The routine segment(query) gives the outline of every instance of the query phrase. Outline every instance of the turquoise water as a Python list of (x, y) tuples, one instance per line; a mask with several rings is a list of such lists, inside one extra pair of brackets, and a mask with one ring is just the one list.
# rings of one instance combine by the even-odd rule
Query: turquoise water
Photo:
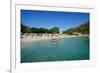
[(33, 42), (21, 42), (21, 63), (36, 62), (41, 62), (56, 61), (67, 61), (71, 60), (69, 61), (73, 60), (71, 61), (76, 60), (89, 60), (89, 37), (75, 37), (73, 38), (68, 38), (58, 39), (58, 41), (56, 42), (52, 42), (49, 40)]

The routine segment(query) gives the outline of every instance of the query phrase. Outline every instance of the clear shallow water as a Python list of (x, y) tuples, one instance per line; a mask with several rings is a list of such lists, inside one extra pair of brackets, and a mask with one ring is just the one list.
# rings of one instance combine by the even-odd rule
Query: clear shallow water
[(58, 39), (58, 41), (56, 42), (51, 42), (50, 40), (46, 40), (35, 42), (21, 42), (21, 63), (34, 62), (40, 62), (55, 61), (66, 61), (71, 60), (69, 61), (74, 60), (88, 60), (89, 58), (89, 37), (75, 37), (73, 38), (68, 38)]

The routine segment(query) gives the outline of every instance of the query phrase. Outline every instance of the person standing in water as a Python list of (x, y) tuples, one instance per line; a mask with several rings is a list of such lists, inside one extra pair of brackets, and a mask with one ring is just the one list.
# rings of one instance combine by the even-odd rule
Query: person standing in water
[(56, 36), (53, 34), (52, 33), (51, 41), (52, 41), (56, 42), (57, 40)]

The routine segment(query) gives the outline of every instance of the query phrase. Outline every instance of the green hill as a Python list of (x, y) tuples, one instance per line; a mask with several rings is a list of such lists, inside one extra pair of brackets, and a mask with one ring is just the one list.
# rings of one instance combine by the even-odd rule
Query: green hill
[(26, 26), (21, 23), (21, 33), (27, 33), (31, 32), (30, 27)]
[(74, 28), (71, 28), (62, 32), (65, 34), (73, 35), (74, 31), (75, 32), (82, 34), (89, 34), (89, 28), (90, 30), (89, 25), (89, 20), (88, 22), (81, 24), (81, 25)]
[[(24, 25), (21, 23), (21, 33), (58, 33), (59, 35), (59, 28), (58, 27), (54, 27), (50, 29), (44, 28), (39, 28), (31, 27)], [(74, 28), (71, 28), (62, 32), (65, 34), (73, 35), (75, 33), (85, 34), (89, 34), (89, 28), (90, 30), (89, 25), (89, 20), (88, 22), (81, 24), (81, 25)]]
[(25, 25), (24, 26), (21, 22), (21, 33), (59, 33), (59, 28), (58, 27), (54, 27), (50, 29), (45, 28), (41, 28), (31, 27), (31, 28)]

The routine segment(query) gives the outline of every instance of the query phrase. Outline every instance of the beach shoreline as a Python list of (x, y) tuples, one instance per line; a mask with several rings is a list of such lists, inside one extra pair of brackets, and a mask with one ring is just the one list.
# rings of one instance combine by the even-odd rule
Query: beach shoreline
[[(33, 37), (32, 36), (28, 37), (27, 38), (25, 37), (20, 39), (22, 43), (23, 42), (35, 42), (45, 40), (52, 40), (52, 36), (35, 36)], [(57, 38), (56, 39), (69, 38), (81, 37), (90, 36), (88, 35), (59, 35), (55, 37)]]

